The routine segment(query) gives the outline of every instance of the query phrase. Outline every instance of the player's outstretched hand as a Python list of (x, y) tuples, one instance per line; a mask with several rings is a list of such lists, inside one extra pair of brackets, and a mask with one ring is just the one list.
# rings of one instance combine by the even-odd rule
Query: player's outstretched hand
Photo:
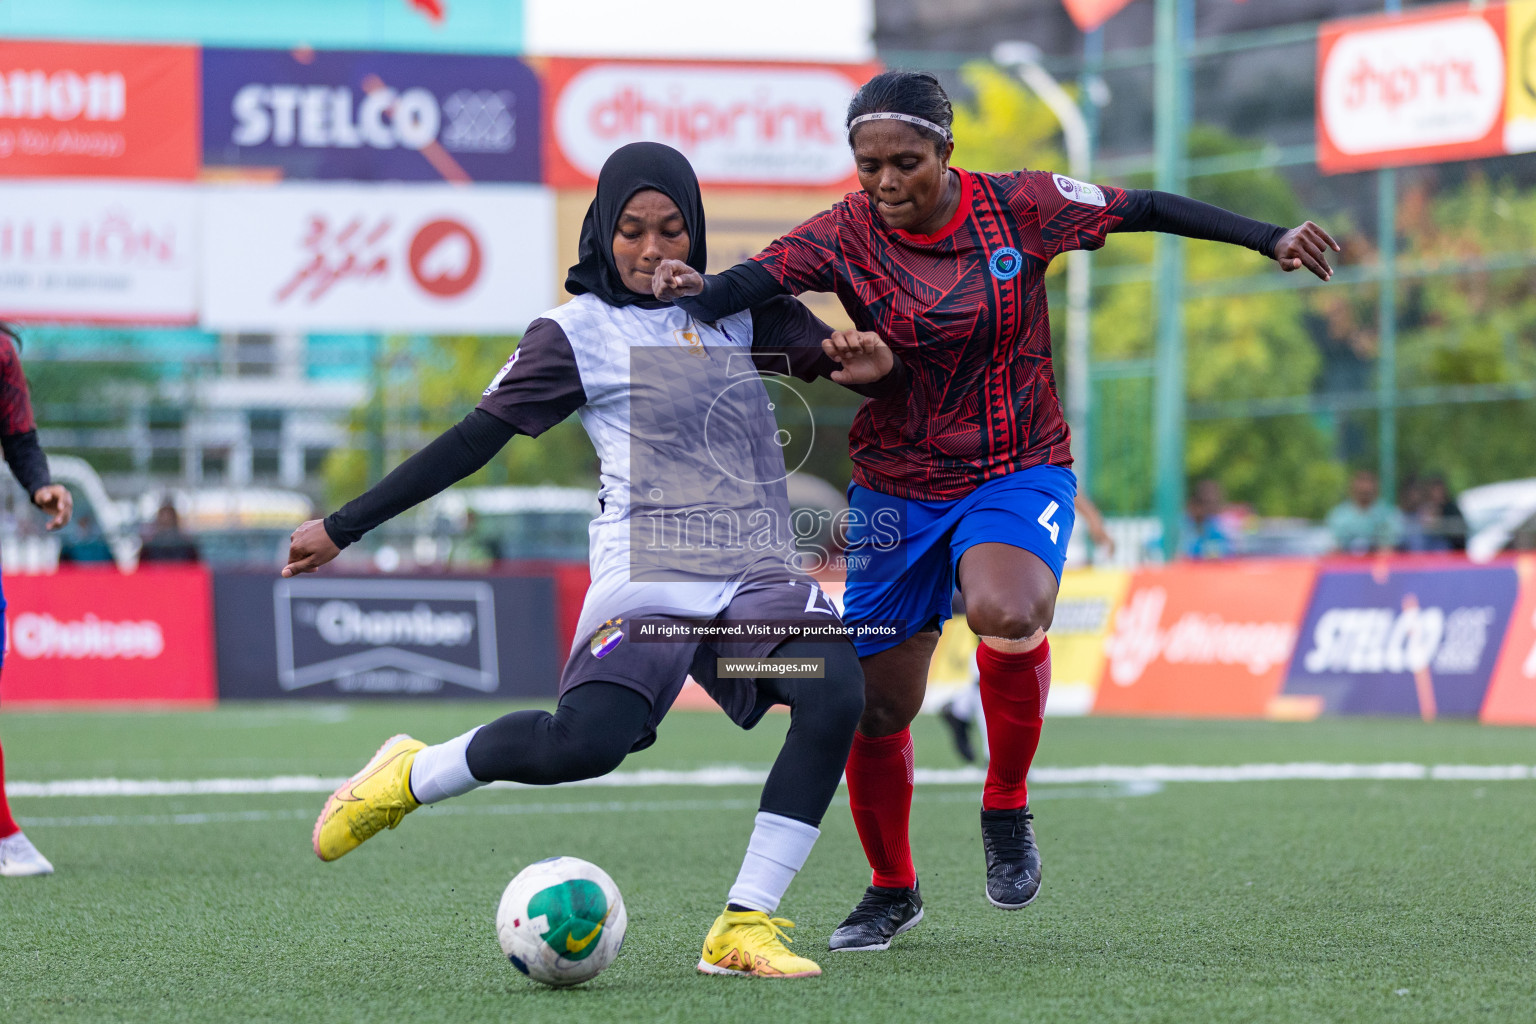
[(894, 365), (894, 355), (880, 336), (872, 332), (838, 330), (822, 342), (823, 350), (828, 356), (841, 364), (842, 368), (831, 373), (830, 378), (839, 385), (852, 386), (875, 383), (890, 373)]
[(288, 562), (280, 574), (285, 578), (316, 571), (321, 566), (334, 559), (340, 553), (340, 549), (331, 539), (319, 518), (304, 523), (291, 535)]
[(658, 299), (669, 301), (682, 297), (701, 294), (703, 288), (703, 279), (701, 274), (683, 261), (668, 259), (661, 262), (653, 272), (653, 295)]
[(1341, 246), (1325, 231), (1310, 220), (1282, 235), (1275, 249), (1275, 258), (1284, 272), (1291, 272), (1304, 267), (1325, 282), (1331, 279), (1333, 270), (1326, 256), (1327, 251), (1342, 252)]
[(42, 487), (33, 493), (31, 500), (35, 506), (51, 517), (45, 528), (50, 531), (57, 530), (68, 524), (72, 516), (72, 494), (66, 487), (60, 484), (50, 484)]

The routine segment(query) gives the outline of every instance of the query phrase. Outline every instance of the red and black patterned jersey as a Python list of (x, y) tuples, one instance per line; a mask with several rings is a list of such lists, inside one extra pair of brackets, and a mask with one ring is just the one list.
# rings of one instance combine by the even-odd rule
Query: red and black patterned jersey
[(35, 422), (26, 379), (23, 373), (19, 355), (11, 338), (0, 331), (0, 436), (20, 435), (35, 430)]
[(1045, 273), (1051, 259), (1064, 251), (1102, 247), (1106, 234), (1139, 215), (1146, 195), (1086, 184), (1049, 172), (973, 173), (957, 169), (961, 186), (960, 204), (952, 220), (933, 235), (917, 235), (885, 226), (865, 193), (855, 193), (778, 240), (753, 259), (788, 292), (833, 291), (859, 329), (878, 332), (905, 360), (913, 381), (906, 397), (866, 402), (856, 416), (849, 441), (856, 482), (894, 496), (927, 500), (957, 499), (988, 480), (1040, 464), (1070, 465), (1069, 432), (1059, 405), (1052, 365)]

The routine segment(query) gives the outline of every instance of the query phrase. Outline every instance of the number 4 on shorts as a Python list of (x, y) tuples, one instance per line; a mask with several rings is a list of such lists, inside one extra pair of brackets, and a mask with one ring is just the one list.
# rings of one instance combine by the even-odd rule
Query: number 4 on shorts
[(1057, 502), (1051, 501), (1045, 508), (1037, 520), (1040, 525), (1048, 530), (1053, 544), (1058, 542), (1060, 526), (1051, 519), (1060, 507)]

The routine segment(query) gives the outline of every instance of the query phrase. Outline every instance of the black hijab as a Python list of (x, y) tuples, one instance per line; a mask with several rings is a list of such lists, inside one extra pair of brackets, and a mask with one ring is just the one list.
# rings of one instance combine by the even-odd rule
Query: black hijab
[(636, 193), (651, 188), (664, 194), (675, 203), (683, 216), (690, 240), (686, 262), (702, 274), (706, 266), (705, 220), (697, 177), (687, 159), (678, 150), (656, 142), (637, 142), (620, 147), (605, 162), (599, 175), (596, 195), (586, 214), (581, 231), (577, 263), (570, 268), (564, 288), (574, 296), (590, 292), (614, 307), (640, 303), (648, 308), (671, 305), (629, 290), (622, 282), (612, 255), (612, 242), (622, 210)]

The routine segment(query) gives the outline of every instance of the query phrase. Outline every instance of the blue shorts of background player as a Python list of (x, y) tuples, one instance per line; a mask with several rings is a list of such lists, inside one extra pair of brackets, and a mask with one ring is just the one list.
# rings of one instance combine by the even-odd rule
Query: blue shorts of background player
[(1039, 557), (1060, 581), (1075, 516), (1076, 476), (1069, 468), (1043, 464), (988, 481), (964, 497), (943, 502), (896, 498), (852, 483), (849, 489), (850, 508), (843, 617), (856, 631), (855, 645), (861, 658), (895, 646), (927, 628), (939, 627), (951, 617), (958, 562), (967, 549), (982, 543), (1001, 543), (1024, 549)]

